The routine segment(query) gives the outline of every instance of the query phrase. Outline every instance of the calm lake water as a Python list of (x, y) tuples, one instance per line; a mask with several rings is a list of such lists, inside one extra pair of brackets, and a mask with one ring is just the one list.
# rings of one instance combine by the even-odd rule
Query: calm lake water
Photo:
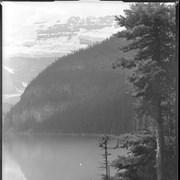
[[(104, 151), (99, 148), (99, 141), (100, 137), (90, 136), (81, 136), (59, 135), (29, 135), (25, 134), (17, 135), (11, 134), (6, 137), (3, 141), (3, 180), (101, 180), (101, 175), (105, 171), (100, 167), (103, 160), (101, 155)], [(115, 159), (119, 155), (126, 154), (125, 150), (119, 149), (108, 151), (113, 154), (107, 158), (111, 161)], [(115, 145), (115, 141), (112, 140), (112, 146)], [(110, 169), (112, 175), (114, 173), (113, 169)]]

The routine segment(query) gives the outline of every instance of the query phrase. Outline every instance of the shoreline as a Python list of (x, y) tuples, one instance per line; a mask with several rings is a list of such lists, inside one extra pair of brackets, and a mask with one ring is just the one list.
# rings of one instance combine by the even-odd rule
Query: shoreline
[(124, 134), (117, 135), (109, 134), (95, 134), (79, 133), (52, 133), (36, 132), (4, 132), (3, 134), (2, 132), (2, 137), (8, 135), (16, 134), (19, 135), (49, 135), (56, 136), (54, 135), (61, 136), (81, 136), (81, 137), (85, 136), (98, 137), (102, 137), (106, 135), (112, 138), (118, 138), (122, 135)]

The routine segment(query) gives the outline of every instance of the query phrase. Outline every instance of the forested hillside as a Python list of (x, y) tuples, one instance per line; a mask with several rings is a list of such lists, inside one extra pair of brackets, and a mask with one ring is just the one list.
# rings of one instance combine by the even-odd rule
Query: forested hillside
[(118, 49), (128, 43), (122, 39), (113, 37), (100, 43), (67, 55), (57, 60), (49, 66), (34, 79), (31, 82), (27, 87), (21, 97), (21, 99), (11, 110), (6, 117), (6, 121), (5, 130), (16, 131), (63, 133), (106, 133), (119, 134), (131, 131), (133, 127), (133, 100), (128, 93), (129, 89), (129, 86), (126, 82), (128, 71), (122, 69), (120, 70), (113, 70), (112, 63), (116, 61), (118, 57), (125, 57), (132, 56), (132, 52), (128, 54), (123, 53)]

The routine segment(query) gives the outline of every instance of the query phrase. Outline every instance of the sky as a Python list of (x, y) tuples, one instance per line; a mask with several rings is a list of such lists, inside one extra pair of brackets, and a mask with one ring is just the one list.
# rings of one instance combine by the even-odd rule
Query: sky
[(100, 29), (90, 31), (80, 28), (78, 33), (69, 40), (63, 37), (59, 38), (54, 37), (43, 39), (38, 39), (38, 32), (49, 29), (56, 25), (59, 20), (58, 24), (65, 24), (70, 16), (78, 16), (82, 18), (85, 18), (89, 16), (97, 17), (101, 17), (111, 15), (118, 15), (123, 14), (123, 10), (128, 8), (130, 3), (118, 2), (117, 1), (111, 2), (92, 2), (84, 1), (78, 2), (74, 1), (65, 1), (63, 2), (2, 2), (3, 8), (3, 58), (18, 56), (34, 57), (41, 56), (60, 56), (72, 50), (85, 47), (85, 45), (79, 43), (79, 38), (89, 38), (90, 41), (96, 39), (100, 40), (104, 39), (108, 37), (113, 33), (119, 31), (113, 27), (105, 27)]

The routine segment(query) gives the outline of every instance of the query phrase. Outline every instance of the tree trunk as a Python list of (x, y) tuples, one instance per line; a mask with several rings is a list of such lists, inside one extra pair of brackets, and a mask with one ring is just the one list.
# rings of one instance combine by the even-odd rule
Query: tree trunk
[(156, 160), (157, 176), (157, 180), (164, 180), (163, 175), (164, 177), (164, 166), (163, 168), (164, 162), (164, 136), (162, 123), (158, 122), (157, 123), (157, 134), (156, 132), (157, 138), (157, 145), (156, 156)]
[(157, 118), (156, 125), (157, 123), (156, 130), (157, 142), (156, 159), (156, 166), (157, 176), (157, 180), (165, 180), (164, 173), (164, 134), (163, 123), (161, 110), (160, 103), (159, 101), (157, 108)]
[(175, 165), (176, 178), (178, 178), (178, 173), (177, 175), (178, 171), (178, 111), (177, 96), (177, 90), (176, 92), (175, 107), (175, 152), (176, 166)]
[(106, 180), (109, 180), (108, 175), (108, 165), (107, 156), (108, 156), (107, 153), (108, 155), (107, 148), (107, 141), (105, 144), (105, 159), (106, 173)]

